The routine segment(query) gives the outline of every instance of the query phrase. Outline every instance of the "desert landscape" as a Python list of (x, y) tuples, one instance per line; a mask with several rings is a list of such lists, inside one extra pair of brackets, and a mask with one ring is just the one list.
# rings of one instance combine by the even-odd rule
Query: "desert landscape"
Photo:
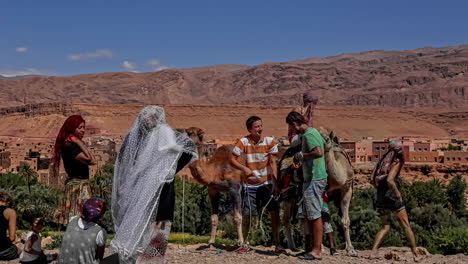
[[(355, 142), (364, 138), (376, 140), (405, 137), (428, 139), (468, 139), (468, 91), (466, 85), (468, 81), (468, 45), (441, 48), (425, 48), (407, 51), (373, 51), (322, 58), (311, 58), (299, 61), (268, 63), (256, 66), (230, 65), (218, 65), (187, 69), (174, 69), (143, 73), (119, 72), (80, 75), (65, 77), (31, 76), (0, 79), (0, 141), (11, 142), (52, 142), (66, 117), (75, 114), (81, 114), (87, 121), (87, 137), (106, 138), (118, 144), (126, 134), (140, 110), (147, 105), (157, 105), (165, 108), (168, 122), (173, 128), (199, 127), (205, 131), (205, 141), (231, 142), (247, 134), (244, 121), (253, 114), (262, 117), (264, 125), (264, 133), (279, 138), (285, 138), (287, 134), (285, 116), (300, 103), (302, 92), (313, 92), (321, 98), (313, 116), (315, 126), (335, 131), (342, 140)], [(253, 261), (261, 263), (300, 263), (293, 252), (280, 255), (270, 254), (271, 248), (257, 246), (247, 253), (242, 254), (200, 245), (182, 246), (171, 243), (167, 260), (172, 263), (184, 263), (196, 261), (206, 263), (249, 263)], [(407, 164), (401, 173), (407, 182), (438, 180), (446, 187), (454, 176), (461, 174), (467, 182), (468, 165), (430, 164)], [(358, 251), (359, 257), (346, 256), (343, 250), (339, 256), (324, 255), (327, 263), (387, 263), (391, 261), (411, 262), (411, 255), (407, 248), (382, 248), (382, 259), (368, 260), (369, 251)], [(356, 189), (370, 188), (369, 178), (374, 164), (369, 162), (354, 163)], [(446, 256), (436, 254), (428, 256), (422, 263), (466, 263), (468, 257), (462, 254)], [(188, 169), (181, 172), (190, 179)], [(112, 255), (111, 251), (107, 248), (106, 255)]]
[(8, 78), (0, 78), (1, 100), (3, 107), (40, 103), (61, 102), (100, 104), (189, 104), (193, 105), (204, 104), (216, 105), (225, 104), (280, 105), (293, 105), (299, 103), (301, 99), (300, 95), (305, 91), (312, 91), (319, 95), (321, 105), (363, 105), (388, 106), (402, 108), (425, 107), (444, 107), (455, 109), (466, 106), (468, 95), (466, 84), (468, 80), (468, 45), (437, 48), (430, 47), (403, 51), (385, 51), (381, 50), (319, 58), (310, 58), (296, 61), (263, 63), (257, 66), (233, 65), (217, 65), (185, 69), (170, 69), (154, 72), (139, 73), (125, 72), (114, 72), (78, 75), (65, 77), (45, 76), (31, 76)]
[[(420, 108), (404, 109), (375, 106), (365, 106), (319, 105), (315, 113), (316, 124), (330, 130), (335, 130), (342, 139), (357, 140), (363, 137), (373, 137), (377, 139), (402, 136), (415, 136), (437, 138), (457, 137), (462, 138), (468, 136), (468, 111), (465, 107), (455, 110), (445, 108), (435, 109), (426, 109)], [(138, 113), (145, 105), (141, 104), (80, 104), (45, 103), (13, 107), (0, 108), (0, 136), (53, 138), (67, 115), (82, 114), (87, 121), (88, 128), (98, 134), (105, 136), (122, 136), (127, 132)], [(158, 104), (166, 109), (168, 123), (175, 128), (184, 128), (195, 126), (205, 129), (208, 141), (216, 138), (235, 139), (246, 135), (245, 120), (252, 115), (259, 115), (264, 121), (265, 133), (280, 137), (287, 136), (286, 116), (293, 106), (289, 105), (274, 106), (270, 105), (174, 105)]]

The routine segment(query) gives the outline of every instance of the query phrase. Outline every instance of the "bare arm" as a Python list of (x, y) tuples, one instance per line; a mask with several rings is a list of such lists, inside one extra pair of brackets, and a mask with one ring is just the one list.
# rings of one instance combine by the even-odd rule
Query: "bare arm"
[(311, 152), (303, 152), (304, 159), (315, 159), (319, 158), (323, 156), (323, 152), (320, 146), (318, 146), (311, 150)]
[(402, 164), (400, 163), (395, 164), (397, 165), (392, 166), (392, 167), (387, 178), (387, 182), (389, 187), (395, 194), (398, 199), (401, 200), (402, 198), (401, 194), (396, 185), (395, 180), (395, 179), (399, 172), (402, 166)]
[(253, 174), (251, 170), (247, 167), (243, 165), (237, 160), (239, 158), (231, 153), (230, 161), (231, 165), (240, 170), (244, 172), (246, 176), (251, 176)]
[(37, 255), (41, 255), (42, 253), (42, 251), (37, 251), (32, 248), (33, 243), (39, 238), (34, 234), (30, 236), (26, 243), (24, 251), (30, 254)]
[(272, 172), (272, 176), (275, 183), (276, 182), (278, 178), (277, 173), (277, 156), (275, 155), (269, 155), (269, 164), (268, 164)]
[(268, 165), (271, 170), (272, 174), (273, 194), (277, 195), (280, 191), (279, 184), (278, 184), (277, 165), (277, 156), (275, 155), (271, 155), (270, 153), (269, 158), (269, 163)]
[(295, 107), (290, 110), (293, 112), (297, 112), (302, 114), (301, 111), (302, 110), (301, 107)]
[(375, 166), (371, 175), (371, 184), (375, 187), (377, 187), (375, 180), (376, 174), (378, 164), (378, 162)]
[(4, 215), (7, 220), (8, 220), (9, 226), (9, 237), (10, 241), (14, 242), (16, 239), (16, 229), (17, 217), (16, 212), (12, 209), (8, 208), (4, 211)]
[(76, 156), (75, 159), (84, 164), (89, 165), (94, 165), (97, 163), (93, 160), (95, 159), (90, 159), (82, 152)]
[(78, 154), (75, 159), (82, 163), (86, 164), (87, 165), (95, 165), (96, 163), (94, 158), (86, 146), (81, 140), (76, 137), (73, 136), (69, 139), (73, 142), (79, 146), (82, 151), (82, 153)]
[(100, 260), (102, 260), (104, 256), (105, 250), (105, 246), (97, 246), (96, 254), (96, 258)]

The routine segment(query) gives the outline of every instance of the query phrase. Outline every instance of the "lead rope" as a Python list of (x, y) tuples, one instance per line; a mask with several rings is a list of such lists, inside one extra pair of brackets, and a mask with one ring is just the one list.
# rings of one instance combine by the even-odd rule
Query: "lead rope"
[(183, 192), (182, 209), (182, 232), (183, 244), (185, 244), (185, 181), (186, 180), (182, 179), (183, 183)]

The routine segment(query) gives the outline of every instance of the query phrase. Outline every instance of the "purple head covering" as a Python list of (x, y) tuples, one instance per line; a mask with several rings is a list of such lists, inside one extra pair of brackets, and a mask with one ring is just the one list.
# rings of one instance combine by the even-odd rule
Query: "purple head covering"
[(303, 98), (304, 102), (306, 102), (316, 104), (318, 103), (318, 96), (317, 96), (314, 94), (310, 92), (308, 92), (303, 94)]
[(94, 197), (93, 197), (89, 199), (83, 204), (82, 213), (82, 218), (87, 221), (90, 222), (97, 222), (104, 214), (106, 210), (106, 204), (104, 200), (100, 198)]

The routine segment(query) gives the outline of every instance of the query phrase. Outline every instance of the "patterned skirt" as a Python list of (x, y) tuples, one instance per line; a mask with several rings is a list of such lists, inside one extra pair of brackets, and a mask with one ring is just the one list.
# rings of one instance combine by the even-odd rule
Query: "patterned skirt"
[(71, 217), (81, 215), (82, 206), (86, 200), (92, 197), (89, 180), (85, 179), (78, 179), (74, 178), (68, 180), (65, 185), (65, 191), (64, 196), (58, 208), (58, 212), (56, 216), (57, 222), (62, 224), (67, 225)]
[(165, 263), (165, 256), (168, 243), (169, 236), (171, 228), (171, 221), (159, 221), (153, 223), (153, 232), (151, 237), (151, 241), (143, 253), (138, 256), (136, 263), (139, 264), (144, 264), (148, 263), (157, 264), (161, 264)]

